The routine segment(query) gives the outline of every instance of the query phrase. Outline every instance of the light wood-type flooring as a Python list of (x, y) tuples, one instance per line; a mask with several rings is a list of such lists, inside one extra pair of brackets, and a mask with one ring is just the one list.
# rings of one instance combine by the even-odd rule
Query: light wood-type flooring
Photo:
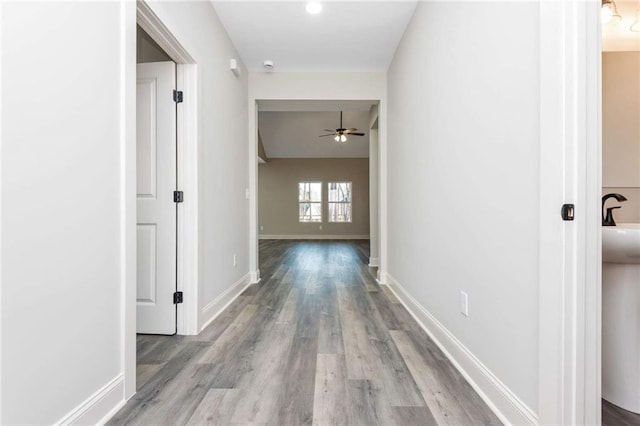
[(262, 280), (245, 291), (210, 325), (197, 336), (138, 336), (138, 393), (111, 419), (110, 424), (220, 424), (321, 425), (340, 424), (363, 425), (499, 425), (498, 419), (386, 287), (378, 285), (366, 263), (367, 244), (362, 242), (267, 240), (260, 243), (260, 266)]

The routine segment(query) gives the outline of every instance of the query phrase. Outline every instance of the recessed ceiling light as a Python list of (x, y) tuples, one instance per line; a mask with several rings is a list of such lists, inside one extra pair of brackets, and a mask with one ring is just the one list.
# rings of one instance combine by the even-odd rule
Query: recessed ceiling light
[(306, 4), (306, 11), (310, 14), (317, 14), (321, 12), (322, 10), (322, 4), (318, 2), (310, 2)]

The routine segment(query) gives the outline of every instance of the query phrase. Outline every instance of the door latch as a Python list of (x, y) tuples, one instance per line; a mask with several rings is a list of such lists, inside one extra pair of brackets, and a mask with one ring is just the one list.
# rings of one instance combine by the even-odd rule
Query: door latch
[(563, 220), (566, 221), (572, 221), (574, 220), (575, 208), (574, 204), (563, 204), (561, 211), (561, 215)]

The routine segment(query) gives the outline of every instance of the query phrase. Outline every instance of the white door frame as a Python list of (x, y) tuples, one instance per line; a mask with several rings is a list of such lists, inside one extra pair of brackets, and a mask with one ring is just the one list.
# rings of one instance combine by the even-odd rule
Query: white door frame
[(378, 248), (379, 252), (378, 279), (379, 283), (386, 284), (387, 270), (387, 166), (386, 111), (386, 99), (370, 99), (354, 98), (346, 99), (295, 97), (260, 99), (250, 97), (248, 106), (249, 132), (249, 191), (250, 195), (249, 204), (249, 249), (250, 283), (257, 283), (260, 279), (259, 261), (258, 198), (258, 102), (263, 101), (283, 100), (308, 101), (341, 101), (364, 100), (377, 102), (378, 108), (378, 220), (379, 231), (378, 238), (379, 244)]
[[(601, 243), (600, 224), (601, 165), (600, 64), (601, 60), (600, 35), (600, 0), (595, 0), (540, 1), (540, 226), (539, 369), (539, 399), (538, 420), (540, 424), (600, 424), (600, 365)], [(576, 208), (575, 222), (563, 222), (560, 218), (560, 209), (563, 203), (574, 203)]]
[(199, 160), (198, 125), (198, 103), (197, 66), (193, 58), (178, 40), (162, 22), (145, 1), (139, 0), (135, 2), (121, 1), (121, 39), (123, 56), (121, 65), (122, 93), (121, 172), (122, 214), (121, 218), (122, 256), (122, 330), (123, 342), (122, 363), (124, 371), (125, 399), (130, 398), (136, 391), (136, 101), (136, 24), (140, 25), (177, 64), (177, 90), (184, 91), (184, 102), (178, 107), (177, 128), (177, 161), (178, 165), (177, 188), (185, 192), (185, 201), (179, 206), (177, 227), (178, 231), (177, 250), (178, 280), (178, 291), (184, 291), (184, 301), (177, 309), (177, 334), (198, 334), (198, 164)]

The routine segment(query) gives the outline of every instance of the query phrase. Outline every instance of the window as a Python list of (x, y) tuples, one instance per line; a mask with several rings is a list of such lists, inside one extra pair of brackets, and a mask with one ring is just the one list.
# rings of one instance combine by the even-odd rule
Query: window
[(299, 222), (322, 222), (322, 182), (299, 182)]
[(352, 222), (352, 182), (333, 182), (329, 184), (328, 201), (329, 222)]

